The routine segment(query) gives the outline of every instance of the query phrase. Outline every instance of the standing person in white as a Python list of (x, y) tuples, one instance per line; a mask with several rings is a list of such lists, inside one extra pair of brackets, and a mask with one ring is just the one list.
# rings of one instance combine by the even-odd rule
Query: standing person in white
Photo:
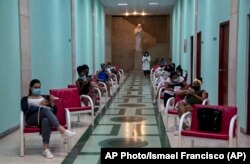
[(145, 51), (143, 56), (142, 59), (142, 69), (144, 72), (145, 77), (149, 76), (150, 72), (150, 65), (151, 57), (149, 55), (148, 51)]

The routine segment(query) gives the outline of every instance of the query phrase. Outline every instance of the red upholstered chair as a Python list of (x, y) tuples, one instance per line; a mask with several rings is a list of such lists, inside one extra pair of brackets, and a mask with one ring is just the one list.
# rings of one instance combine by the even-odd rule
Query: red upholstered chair
[[(101, 97), (102, 97), (101, 92), (99, 88), (94, 87), (94, 89), (97, 93), (96, 101), (99, 102), (98, 108), (99, 107), (100, 108), (102, 104)], [(68, 84), (68, 88), (76, 88), (78, 87), (74, 84)], [(105, 99), (105, 104), (106, 102), (106, 97)], [(98, 105), (93, 104), (96, 106)]]
[[(176, 126), (178, 125), (177, 120), (179, 116), (178, 117), (177, 105), (178, 107), (178, 102), (183, 101), (183, 99), (184, 98), (176, 96), (178, 97), (175, 97), (169, 98), (166, 104), (165, 109), (161, 112), (163, 112), (163, 118), (166, 131), (168, 131), (168, 127), (169, 117), (174, 117), (174, 125)], [(203, 99), (202, 105), (207, 105), (209, 104), (208, 93), (205, 94), (207, 94), (206, 97), (207, 97), (204, 101)], [(164, 99), (164, 96), (163, 97)]]
[[(24, 155), (25, 140), (25, 136), (32, 133), (39, 133), (40, 131), (39, 127), (37, 126), (29, 126), (25, 125), (24, 115), (22, 111), (21, 110), (20, 119), (20, 156), (23, 157)], [(66, 122), (66, 118), (65, 111), (63, 107), (62, 100), (60, 99), (56, 100), (55, 101), (55, 105), (57, 109), (57, 111), (56, 116), (60, 124), (66, 129), (67, 129), (69, 125)], [(70, 139), (66, 140), (66, 143), (68, 143), (68, 151), (69, 153), (70, 143)], [(52, 131), (56, 131), (58, 130), (54, 127), (52, 127)]]
[[(94, 105), (92, 100), (89, 96), (85, 95), (79, 95), (78, 89), (76, 88), (64, 88), (62, 89), (50, 89), (50, 94), (61, 99), (62, 99), (64, 109), (66, 110), (66, 114), (67, 118), (66, 120), (68, 125), (68, 129), (71, 129), (71, 114), (78, 114), (78, 122), (79, 120), (79, 115), (82, 113), (90, 113), (91, 115), (91, 121), (92, 127), (94, 124)], [(88, 99), (89, 105), (87, 106), (82, 106), (81, 103), (81, 98), (85, 98)]]
[[(228, 145), (229, 147), (233, 147), (233, 140), (235, 139), (236, 143), (236, 147), (238, 147), (239, 129), (239, 118), (237, 114), (237, 107), (233, 106), (226, 106), (206, 105), (195, 105), (194, 104), (192, 113), (190, 112), (184, 113), (180, 120), (179, 133), (179, 137), (178, 144), (180, 148), (182, 145), (183, 140), (187, 139), (192, 141), (192, 146), (194, 146), (194, 140), (205, 141), (209, 140), (210, 142), (221, 141), (225, 141)], [(221, 111), (222, 111), (222, 120), (220, 128), (220, 131), (216, 132), (207, 131), (203, 131), (199, 130), (198, 125), (198, 118), (197, 113), (200, 108), (210, 108), (217, 109)], [(186, 130), (183, 130), (183, 124), (184, 120), (190, 115), (191, 115), (191, 124), (190, 129)]]
[(70, 84), (69, 83), (68, 88), (77, 88), (76, 84)]
[(176, 106), (177, 103), (182, 100), (183, 99), (181, 99), (178, 97), (172, 97), (170, 98), (169, 98), (166, 104), (166, 106), (164, 110), (162, 111), (164, 124), (165, 126), (165, 130), (168, 131), (168, 127), (169, 117), (174, 117), (174, 123), (176, 127), (177, 123), (178, 113)]

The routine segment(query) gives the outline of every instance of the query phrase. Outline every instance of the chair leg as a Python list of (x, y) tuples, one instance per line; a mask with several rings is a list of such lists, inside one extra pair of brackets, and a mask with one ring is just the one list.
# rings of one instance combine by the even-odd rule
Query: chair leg
[(67, 141), (67, 152), (70, 153), (71, 143), (71, 139), (68, 138)]
[(164, 112), (163, 115), (164, 118), (162, 119), (164, 119), (165, 131), (168, 131), (168, 117)]
[(179, 148), (182, 147), (182, 142), (181, 135), (178, 135), (178, 146)]
[(24, 143), (25, 145), (24, 135), (25, 134), (21, 133), (20, 144), (20, 157), (24, 157)]
[(237, 135), (236, 140), (236, 146), (238, 149), (239, 145), (239, 139)]
[(229, 143), (229, 147), (232, 148), (233, 146), (233, 140), (229, 140), (228, 143)]
[(77, 114), (77, 121), (80, 122), (80, 114)]
[(191, 140), (191, 147), (194, 148), (194, 140)]

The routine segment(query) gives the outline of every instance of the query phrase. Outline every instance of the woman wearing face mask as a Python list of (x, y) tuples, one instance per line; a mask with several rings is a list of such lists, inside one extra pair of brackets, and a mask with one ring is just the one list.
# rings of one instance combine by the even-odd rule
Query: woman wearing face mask
[(43, 140), (43, 155), (47, 158), (51, 159), (54, 157), (49, 148), (49, 143), (51, 131), (52, 126), (58, 129), (63, 139), (71, 137), (76, 133), (65, 129), (64, 127), (60, 125), (55, 115), (56, 111), (54, 100), (57, 99), (53, 96), (49, 95), (41, 95), (41, 84), (39, 80), (38, 79), (34, 79), (30, 82), (29, 89), (29, 95), (27, 96), (22, 97), (21, 102), (21, 108), (25, 116), (25, 121), (26, 125), (31, 126), (39, 126)]
[(181, 97), (185, 96), (186, 91), (185, 91), (188, 87), (188, 86), (185, 81), (183, 77), (178, 75), (176, 71), (175, 73), (173, 70), (168, 78), (165, 83), (164, 96), (164, 106), (166, 106), (166, 103), (168, 99), (175, 96), (178, 97), (183, 98)]
[[(178, 111), (179, 118), (180, 117), (181, 117), (183, 113), (190, 111), (191, 113), (192, 109), (192, 105), (197, 104), (202, 104), (203, 100), (205, 100), (207, 97), (206, 91), (205, 90), (201, 90), (202, 80), (202, 78), (198, 78), (193, 81), (192, 87), (188, 88), (186, 91), (186, 96), (185, 101), (180, 101), (177, 107)], [(187, 128), (187, 125), (184, 124), (184, 128)]]

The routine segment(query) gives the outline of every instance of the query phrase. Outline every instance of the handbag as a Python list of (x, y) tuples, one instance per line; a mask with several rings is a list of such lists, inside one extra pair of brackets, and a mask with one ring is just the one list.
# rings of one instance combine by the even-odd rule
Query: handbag
[(219, 132), (221, 128), (222, 114), (223, 114), (221, 110), (212, 108), (201, 108), (197, 110), (198, 124), (198, 129), (202, 131), (208, 131), (215, 132)]

